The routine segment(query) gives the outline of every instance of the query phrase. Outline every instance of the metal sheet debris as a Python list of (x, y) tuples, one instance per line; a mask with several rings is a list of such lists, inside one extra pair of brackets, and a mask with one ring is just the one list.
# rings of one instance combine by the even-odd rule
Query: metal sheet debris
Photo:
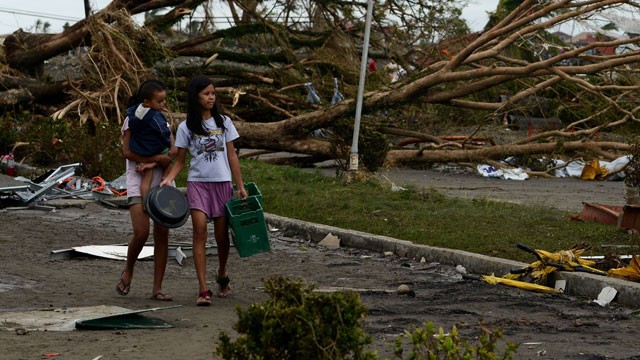
[(75, 324), (75, 328), (79, 330), (103, 330), (126, 329), (156, 329), (171, 328), (174, 326), (160, 319), (143, 316), (142, 314), (148, 312), (181, 307), (181, 305), (174, 305), (176, 306), (163, 307), (159, 307), (127, 312), (119, 314), (105, 316), (97, 318), (78, 320)]
[(35, 209), (42, 210), (51, 210), (51, 207), (44, 207), (43, 202), (56, 199), (67, 198), (90, 200), (101, 200), (126, 195), (126, 183), (122, 180), (123, 176), (111, 182), (105, 182), (101, 177), (95, 177), (91, 179), (86, 179), (76, 176), (76, 172), (82, 168), (82, 163), (74, 163), (60, 166), (34, 179), (30, 179), (23, 177), (14, 177), (15, 180), (25, 183), (27, 185), (0, 187), (0, 207), (9, 210)]
[[(91, 245), (87, 246), (72, 247), (72, 249), (78, 252), (98, 257), (117, 260), (126, 260), (128, 246), (102, 245)], [(138, 257), (139, 260), (152, 257), (153, 255), (153, 246), (144, 246), (141, 252)]]

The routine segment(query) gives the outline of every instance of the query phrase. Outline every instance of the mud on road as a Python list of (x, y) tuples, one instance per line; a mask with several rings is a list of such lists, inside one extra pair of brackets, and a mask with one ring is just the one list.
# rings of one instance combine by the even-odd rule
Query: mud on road
[[(389, 344), (407, 328), (429, 321), (449, 331), (454, 324), (466, 339), (475, 339), (480, 333), (480, 323), (487, 328), (502, 327), (507, 340), (521, 344), (516, 359), (640, 359), (640, 319), (633, 314), (634, 309), (612, 304), (606, 307), (598, 306), (586, 299), (542, 294), (511, 288), (464, 280), (454, 267), (417, 259), (409, 259), (347, 248), (327, 249), (298, 238), (285, 236), (281, 230), (271, 233), (273, 251), (246, 258), (231, 253), (229, 268), (233, 291), (230, 297), (223, 299), (214, 298), (212, 307), (195, 307), (197, 284), (192, 262), (188, 258), (182, 267), (170, 258), (164, 289), (175, 298), (171, 304), (151, 300), (152, 261), (138, 262), (129, 296), (118, 296), (114, 288), (124, 264), (120, 261), (83, 256), (65, 260), (52, 260), (50, 251), (84, 245), (109, 245), (126, 243), (130, 235), (128, 211), (92, 203), (83, 208), (65, 208), (50, 212), (31, 210), (1, 212), (0, 251), (0, 312), (102, 305), (116, 305), (134, 310), (171, 305), (182, 306), (149, 314), (172, 324), (174, 328), (150, 330), (120, 330), (53, 332), (32, 331), (20, 336), (6, 322), (0, 332), (0, 359), (41, 359), (47, 354), (58, 354), (65, 359), (152, 359), (211, 359), (220, 330), (235, 335), (232, 327), (237, 319), (235, 307), (265, 300), (261, 279), (275, 275), (302, 278), (324, 290), (337, 287), (367, 289), (360, 296), (369, 309), (365, 322), (366, 329), (374, 338), (373, 349), (378, 350), (379, 358), (391, 358)], [(171, 232), (171, 242), (190, 242), (191, 228), (189, 224)], [(408, 284), (416, 293), (416, 297), (394, 294), (399, 284)], [(449, 187), (476, 188), (477, 176), (465, 184), (449, 181)], [(506, 183), (495, 181), (490, 188), (501, 188), (500, 193), (508, 194)], [(209, 275), (216, 269), (216, 256), (209, 256), (208, 262)], [(582, 198), (599, 191), (593, 189)]]

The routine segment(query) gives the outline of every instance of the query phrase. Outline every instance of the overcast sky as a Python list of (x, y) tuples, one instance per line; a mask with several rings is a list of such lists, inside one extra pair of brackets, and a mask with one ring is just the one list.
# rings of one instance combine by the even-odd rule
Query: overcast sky
[[(66, 21), (72, 24), (84, 17), (84, 0), (2, 0), (0, 3), (0, 34), (9, 34), (20, 28), (33, 31), (36, 22), (39, 18), (44, 22), (49, 22), (51, 26), (50, 32), (59, 32)], [(469, 23), (472, 30), (479, 30), (483, 28), (488, 18), (485, 12), (495, 10), (498, 0), (471, 0), (471, 4), (467, 8), (463, 10), (463, 16)], [(91, 0), (92, 8), (96, 10), (104, 8), (111, 0)]]

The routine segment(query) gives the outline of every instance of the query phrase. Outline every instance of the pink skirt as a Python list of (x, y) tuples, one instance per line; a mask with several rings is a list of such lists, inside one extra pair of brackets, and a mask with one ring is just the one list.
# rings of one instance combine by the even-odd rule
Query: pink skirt
[(226, 211), (225, 204), (233, 199), (233, 186), (231, 182), (190, 182), (187, 183), (187, 196), (189, 204), (191, 210), (199, 210), (206, 214), (208, 218), (213, 218), (226, 216)]

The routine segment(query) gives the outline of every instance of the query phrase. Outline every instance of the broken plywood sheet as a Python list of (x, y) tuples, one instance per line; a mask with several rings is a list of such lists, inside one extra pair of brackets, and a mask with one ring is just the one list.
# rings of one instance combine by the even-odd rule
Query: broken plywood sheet
[(119, 314), (123, 314), (132, 311), (126, 308), (115, 306), (100, 305), (96, 306), (71, 308), (51, 308), (36, 310), (17, 312), (4, 312), (0, 313), (0, 329), (12, 331), (21, 328), (30, 331), (70, 331), (74, 330), (76, 321), (83, 319), (87, 319)]

